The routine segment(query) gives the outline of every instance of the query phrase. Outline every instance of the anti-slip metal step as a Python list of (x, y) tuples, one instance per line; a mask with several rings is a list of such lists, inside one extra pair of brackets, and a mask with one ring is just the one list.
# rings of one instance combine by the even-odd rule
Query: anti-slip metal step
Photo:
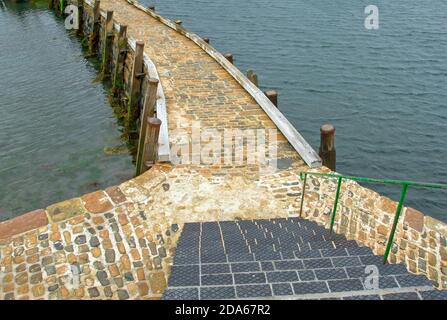
[(370, 248), (359, 246), (356, 242), (334, 234), (313, 222), (297, 218), (287, 219), (193, 223), (186, 224), (179, 240), (167, 288), (164, 294), (164, 299), (441, 299), (447, 299), (447, 292), (434, 289), (433, 283), (424, 276), (410, 274), (404, 264), (382, 264), (383, 257), (374, 255)]

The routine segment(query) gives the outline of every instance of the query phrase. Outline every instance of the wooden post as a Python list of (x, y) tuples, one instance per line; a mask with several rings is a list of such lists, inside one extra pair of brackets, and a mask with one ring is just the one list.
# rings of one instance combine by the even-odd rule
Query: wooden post
[(146, 171), (152, 166), (154, 165), (157, 159), (158, 155), (158, 143), (160, 127), (162, 123), (160, 119), (156, 118), (147, 118), (148, 126), (146, 133), (143, 155), (142, 164), (142, 169), (140, 173), (144, 173)]
[(144, 41), (137, 41), (135, 50), (130, 82), (130, 88), (128, 104), (127, 117), (127, 127), (129, 128), (132, 123), (136, 117), (136, 110), (138, 106), (138, 101), (140, 93), (141, 87), (141, 80), (144, 75), (143, 72), (143, 63), (144, 45)]
[(207, 38), (203, 38), (204, 41), (209, 44), (210, 43), (210, 39), (206, 37)]
[(278, 107), (278, 95), (276, 91), (274, 90), (269, 90), (265, 92), (264, 93), (275, 106)]
[(247, 77), (251, 82), (257, 86), (258, 86), (258, 77), (254, 72), (253, 70), (247, 70)]
[(83, 24), (84, 8), (84, 4), (83, 0), (77, 0), (78, 14), (78, 27), (77, 34), (78, 36), (82, 36), (83, 34)]
[(65, 0), (59, 0), (59, 14), (62, 18), (63, 17), (65, 13), (65, 9), (66, 5)]
[(93, 15), (91, 29), (91, 33), (89, 36), (89, 54), (93, 56), (96, 52), (97, 44), (99, 29), (100, 9), (100, 0), (96, 0), (94, 1), (93, 10)]
[(140, 175), (144, 169), (143, 161), (142, 161), (147, 128), (148, 126), (148, 122), (143, 120), (154, 117), (155, 111), (155, 107), (157, 99), (157, 90), (159, 82), (157, 79), (151, 78), (148, 81), (144, 100), (144, 104), (142, 113), (138, 147), (137, 151), (136, 168), (136, 176)]
[(120, 28), (117, 41), (116, 42), (116, 53), (114, 65), (114, 69), (112, 79), (112, 92), (116, 94), (117, 88), (123, 86), (123, 75), (125, 55), (127, 52), (127, 25), (120, 25)]
[(321, 138), (319, 152), (319, 156), (321, 157), (323, 165), (334, 171), (336, 170), (336, 153), (334, 141), (335, 131), (335, 127), (331, 124), (323, 124), (320, 129)]
[(103, 42), (102, 63), (102, 76), (105, 77), (109, 76), (109, 60), (110, 54), (109, 49), (111, 45), (113, 34), (113, 11), (107, 11), (106, 14), (106, 18), (104, 28)]
[(233, 63), (233, 55), (231, 53), (227, 53), (223, 56), (231, 63)]

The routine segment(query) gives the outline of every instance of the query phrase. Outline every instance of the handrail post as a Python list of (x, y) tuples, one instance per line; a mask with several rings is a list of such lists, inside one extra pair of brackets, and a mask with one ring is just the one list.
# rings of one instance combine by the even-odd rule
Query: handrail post
[(299, 214), (300, 218), (302, 216), (303, 206), (305, 195), (306, 187), (307, 177), (307, 173), (305, 173), (304, 176), (303, 186), (302, 191), (302, 195), (300, 207), (300, 216)]
[(400, 215), (402, 211), (403, 205), (406, 195), (408, 188), (408, 184), (403, 184), (403, 186), (398, 206), (396, 211), (394, 220), (391, 232), (390, 233), (384, 257), (383, 263), (386, 264), (392, 245), (393, 244), (394, 236), (396, 230)]
[(343, 178), (342, 177), (338, 177), (338, 182), (336, 194), (334, 206), (331, 219), (330, 230), (331, 234), (333, 232), (333, 228), (335, 220), (336, 213), (338, 204), (341, 187)]

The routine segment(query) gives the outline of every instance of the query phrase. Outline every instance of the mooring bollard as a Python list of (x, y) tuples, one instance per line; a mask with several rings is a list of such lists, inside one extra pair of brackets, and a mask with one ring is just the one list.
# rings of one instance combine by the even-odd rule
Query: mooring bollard
[(151, 78), (148, 79), (143, 108), (141, 125), (139, 136), (139, 140), (137, 152), (136, 167), (136, 176), (140, 175), (144, 169), (143, 161), (142, 161), (147, 128), (148, 126), (148, 122), (143, 120), (154, 117), (155, 111), (155, 107), (157, 99), (157, 90), (159, 82), (157, 79)]
[(135, 119), (135, 116), (138, 103), (138, 99), (140, 94), (141, 82), (143, 75), (143, 63), (144, 45), (144, 41), (137, 41), (135, 50), (130, 83), (130, 89), (128, 106), (127, 115), (127, 127), (129, 128), (131, 124)]
[(265, 91), (264, 93), (271, 102), (277, 107), (278, 107), (278, 93), (274, 90), (267, 90), (269, 91)]
[(258, 77), (254, 72), (253, 70), (247, 70), (247, 77), (254, 85), (258, 86)]
[(148, 126), (146, 133), (143, 155), (142, 164), (142, 169), (140, 173), (141, 174), (148, 170), (152, 166), (154, 165), (157, 159), (158, 155), (157, 156), (158, 150), (158, 142), (161, 123), (162, 123), (160, 119), (152, 117), (153, 118), (147, 118)]
[(232, 53), (227, 53), (225, 54), (224, 55), (224, 56), (229, 62), (233, 64), (233, 57)]
[(335, 131), (335, 127), (331, 124), (325, 124), (321, 126), (320, 131), (321, 138), (319, 152), (319, 156), (321, 157), (323, 165), (334, 171), (336, 170), (336, 153), (334, 141)]
[(204, 42), (208, 43), (209, 44), (210, 43), (210, 39), (208, 38), (203, 38)]
[(124, 57), (127, 51), (126, 49), (127, 45), (127, 25), (120, 25), (118, 37), (116, 41), (115, 48), (116, 55), (115, 58), (113, 75), (112, 80), (112, 92), (116, 95), (116, 89), (123, 84)]

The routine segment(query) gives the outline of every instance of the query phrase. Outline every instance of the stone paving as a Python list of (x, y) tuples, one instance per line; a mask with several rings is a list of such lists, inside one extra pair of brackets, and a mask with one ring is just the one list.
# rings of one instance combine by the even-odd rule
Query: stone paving
[[(370, 248), (359, 246), (354, 240), (348, 240), (343, 236), (331, 233), (314, 222), (297, 218), (264, 220), (191, 223), (185, 224), (179, 241), (167, 289), (164, 294), (164, 299), (185, 299), (189, 300), (208, 299), (329, 299), (401, 300), (439, 299), (447, 300), (447, 291), (435, 290), (432, 283), (425, 276), (409, 274), (404, 264), (383, 264), (383, 257), (374, 255)], [(366, 278), (370, 274), (373, 267), (377, 269), (377, 287), (371, 287), (373, 281)]]
[[(225, 129), (276, 129), (276, 126), (248, 92), (206, 52), (189, 39), (123, 0), (105, 0), (100, 2), (102, 10), (110, 10), (114, 12), (113, 17), (119, 23), (128, 26), (128, 36), (145, 42), (144, 52), (149, 56), (156, 66), (166, 98), (170, 141), (174, 145), (181, 146), (185, 138), (184, 134), (191, 135), (193, 121), (198, 121), (202, 130), (215, 129), (221, 132)], [(303, 166), (304, 162), (282, 134), (278, 131), (277, 137), (278, 143), (278, 159), (288, 159), (291, 166)], [(219, 171), (226, 175), (233, 171), (239, 175), (252, 173), (256, 178), (259, 170), (256, 166), (222, 164), (206, 166), (208, 170)]]

